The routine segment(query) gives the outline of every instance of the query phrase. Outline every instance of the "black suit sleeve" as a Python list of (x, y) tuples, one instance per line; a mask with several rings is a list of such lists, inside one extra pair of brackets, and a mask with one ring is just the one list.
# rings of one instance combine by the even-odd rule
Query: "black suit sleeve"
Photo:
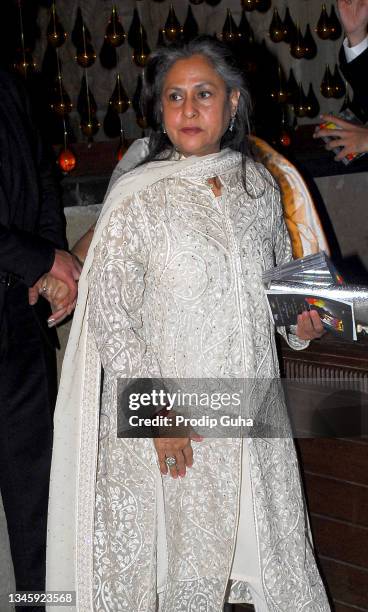
[(20, 277), (28, 287), (33, 286), (36, 281), (45, 273), (51, 269), (55, 258), (55, 248), (53, 244), (45, 239), (27, 232), (16, 229), (9, 229), (0, 224), (0, 251), (1, 271), (14, 274)]
[(343, 46), (340, 50), (339, 58), (341, 70), (344, 76), (351, 86), (353, 90), (354, 94), (353, 100), (351, 106), (351, 110), (364, 122), (368, 121), (368, 48), (356, 58), (350, 62), (347, 62)]
[[(54, 154), (50, 147), (46, 147), (41, 138), (38, 130), (34, 130), (33, 135), (35, 164), (38, 175), (39, 187), (40, 207), (38, 223), (38, 235), (52, 242), (57, 248), (66, 250), (68, 248), (65, 230), (65, 218), (61, 204), (61, 195), (56, 173), (56, 163), (53, 168)], [(28, 103), (27, 109), (30, 125), (34, 123), (31, 110)]]

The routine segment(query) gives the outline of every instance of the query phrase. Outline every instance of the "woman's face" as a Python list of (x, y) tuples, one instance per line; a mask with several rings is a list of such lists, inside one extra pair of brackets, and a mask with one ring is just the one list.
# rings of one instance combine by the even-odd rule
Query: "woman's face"
[(194, 54), (191, 58), (178, 60), (167, 73), (163, 84), (162, 99), (163, 123), (170, 141), (178, 150), (186, 156), (194, 155), (201, 156), (213, 153), (219, 152), (221, 139), (228, 127), (232, 115), (235, 114), (239, 97), (239, 91), (235, 90), (228, 96), (224, 82), (204, 56)]

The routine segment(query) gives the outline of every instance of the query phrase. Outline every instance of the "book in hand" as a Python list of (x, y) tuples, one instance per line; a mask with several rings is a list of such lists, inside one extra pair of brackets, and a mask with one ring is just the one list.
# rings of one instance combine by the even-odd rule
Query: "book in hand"
[(315, 309), (319, 313), (322, 323), (326, 329), (343, 338), (350, 340), (357, 340), (357, 329), (368, 331), (368, 287), (346, 285), (329, 258), (324, 252), (318, 254), (292, 261), (283, 266), (279, 266), (266, 272), (263, 277), (266, 288), (266, 294), (272, 316), (276, 326), (295, 325), (297, 321), (297, 315), (306, 310)]
[(302, 294), (272, 290), (268, 290), (266, 293), (270, 309), (276, 326), (288, 326), (296, 324), (298, 315), (307, 310), (316, 310), (325, 329), (330, 331), (336, 335), (349, 340), (357, 340), (356, 330), (353, 305), (342, 300), (335, 300), (321, 295), (317, 296), (306, 293)]

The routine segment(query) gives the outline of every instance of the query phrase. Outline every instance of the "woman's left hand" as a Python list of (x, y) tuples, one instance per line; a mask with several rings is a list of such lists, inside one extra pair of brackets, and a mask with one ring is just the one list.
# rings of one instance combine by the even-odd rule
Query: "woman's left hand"
[(326, 333), (321, 321), (319, 314), (316, 310), (312, 310), (308, 311), (305, 311), (297, 317), (297, 323), (296, 334), (300, 340), (312, 340), (317, 339), (321, 337)]

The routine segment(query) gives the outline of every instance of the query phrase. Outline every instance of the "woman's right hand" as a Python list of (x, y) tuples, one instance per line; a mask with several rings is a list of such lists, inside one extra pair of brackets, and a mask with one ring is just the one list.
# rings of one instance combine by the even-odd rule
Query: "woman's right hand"
[[(160, 470), (162, 474), (166, 475), (169, 473), (173, 478), (184, 477), (186, 473), (186, 468), (192, 467), (193, 463), (193, 450), (191, 444), (192, 440), (199, 442), (204, 439), (192, 430), (190, 431), (189, 437), (173, 438), (164, 437), (154, 438), (154, 442), (159, 462)], [(169, 468), (165, 462), (168, 457), (174, 457), (176, 460), (176, 465)]]

